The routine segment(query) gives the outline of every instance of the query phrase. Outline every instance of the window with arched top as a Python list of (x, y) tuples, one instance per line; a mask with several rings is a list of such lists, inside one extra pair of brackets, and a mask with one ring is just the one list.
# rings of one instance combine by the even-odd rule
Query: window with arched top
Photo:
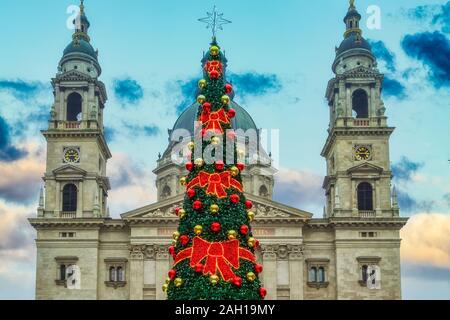
[(317, 282), (317, 268), (315, 267), (311, 267), (309, 270), (309, 282)]
[(363, 282), (367, 282), (368, 276), (368, 267), (367, 265), (363, 265), (361, 268), (361, 278)]
[(269, 194), (268, 191), (267, 187), (264, 185), (260, 187), (259, 192), (259, 196), (264, 197), (268, 197)]
[(67, 115), (66, 120), (72, 122), (76, 122), (81, 120), (82, 106), (82, 98), (80, 94), (76, 92), (73, 92), (68, 96), (67, 101)]
[(171, 188), (169, 186), (165, 186), (163, 189), (162, 194), (162, 198), (167, 198), (171, 196)]
[(371, 184), (366, 182), (365, 182), (358, 184), (357, 192), (358, 206), (358, 210), (363, 211), (373, 211), (373, 188)]
[(361, 89), (357, 89), (353, 94), (352, 99), (352, 108), (355, 114), (355, 118), (362, 119), (360, 118), (365, 119), (369, 118), (369, 111), (368, 96), (365, 90)]
[(77, 210), (77, 187), (73, 184), (68, 184), (64, 186), (63, 191), (63, 195), (62, 200), (63, 198), (63, 204), (62, 208), (63, 212), (76, 212)]
[(114, 282), (116, 281), (116, 268), (112, 266), (109, 269), (109, 281)]

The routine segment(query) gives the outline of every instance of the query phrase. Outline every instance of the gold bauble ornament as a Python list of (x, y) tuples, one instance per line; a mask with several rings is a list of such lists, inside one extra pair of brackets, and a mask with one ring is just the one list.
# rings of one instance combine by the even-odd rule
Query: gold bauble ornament
[(234, 177), (238, 176), (240, 172), (238, 168), (235, 166), (233, 166), (230, 170), (233, 177)]
[(211, 213), (216, 214), (218, 213), (220, 209), (218, 205), (214, 204), (210, 206), (210, 209)]
[(165, 292), (167, 292), (168, 288), (168, 285), (166, 284), (165, 283), (162, 287), (162, 291)]
[(203, 79), (198, 82), (198, 86), (200, 89), (204, 89), (206, 87), (207, 83), (208, 82), (204, 79)]
[(212, 275), (211, 277), (210, 275), (210, 280), (211, 284), (215, 285), (218, 284), (219, 280), (219, 277), (216, 275)]
[(212, 56), (216, 56), (219, 55), (220, 51), (220, 48), (219, 47), (214, 45), (215, 46), (211, 46), (210, 49), (210, 53)]
[(174, 285), (177, 287), (179, 287), (183, 284), (183, 280), (180, 278), (176, 278), (174, 281)]
[(180, 236), (180, 233), (178, 232), (174, 232), (173, 234), (173, 238), (174, 240), (178, 240)]
[(202, 234), (203, 231), (203, 227), (199, 225), (198, 225), (194, 227), (194, 232), (198, 237), (201, 233)]
[(218, 137), (214, 137), (211, 139), (211, 143), (214, 145), (219, 145), (221, 141), (222, 140)]
[(194, 162), (197, 167), (202, 167), (204, 164), (205, 163), (203, 159), (201, 158), (199, 158), (194, 161), (196, 162)]
[(229, 240), (233, 240), (236, 239), (237, 235), (237, 232), (235, 230), (231, 230), (229, 231), (228, 232), (228, 238)]
[(188, 149), (192, 151), (192, 149), (193, 151), (195, 147), (195, 143), (193, 142), (189, 142), (188, 145)]
[(180, 183), (182, 186), (186, 186), (187, 182), (187, 178), (186, 177), (182, 177), (181, 179), (180, 177)]
[(172, 240), (172, 245), (175, 246), (179, 243), (178, 242), (177, 240)]
[(206, 97), (203, 95), (199, 95), (197, 98), (197, 102), (202, 105), (206, 102)]
[(253, 272), (249, 272), (248, 274), (247, 272), (247, 280), (251, 282), (252, 282), (256, 280), (256, 276)]
[(225, 95), (221, 97), (222, 104), (227, 105), (230, 103), (230, 97), (227, 95)]
[(256, 242), (255, 238), (251, 237), (247, 240), (249, 241), (247, 242), (249, 247), (252, 248), (255, 246), (255, 242)]
[(179, 212), (179, 213), (178, 215), (180, 219), (184, 218), (186, 215), (186, 211), (184, 209), (180, 209)]
[(247, 216), (250, 222), (253, 221), (255, 217), (255, 213), (251, 211), (250, 210), (247, 214)]
[(170, 284), (171, 280), (168, 276), (168, 279), (167, 277), (165, 283), (168, 284)]

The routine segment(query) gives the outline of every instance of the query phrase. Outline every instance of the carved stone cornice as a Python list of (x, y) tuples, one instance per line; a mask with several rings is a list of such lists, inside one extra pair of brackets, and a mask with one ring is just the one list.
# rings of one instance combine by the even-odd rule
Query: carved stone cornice
[(288, 245), (287, 248), (288, 248), (289, 256), (289, 260), (302, 260), (304, 257), (304, 247), (301, 245)]
[(141, 245), (131, 245), (129, 246), (130, 254), (130, 259), (133, 260), (143, 260), (146, 248), (146, 245), (145, 245), (139, 244)]

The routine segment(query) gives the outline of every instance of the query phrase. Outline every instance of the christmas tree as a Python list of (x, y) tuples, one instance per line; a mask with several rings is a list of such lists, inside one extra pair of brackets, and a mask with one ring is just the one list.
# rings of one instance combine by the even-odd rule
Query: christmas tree
[(245, 199), (241, 174), (245, 167), (242, 159), (242, 150), (236, 150), (236, 133), (232, 128), (232, 120), (237, 114), (230, 106), (233, 86), (227, 82), (225, 76), (226, 60), (214, 37), (209, 51), (203, 60), (203, 68), (204, 78), (199, 81), (198, 114), (199, 127), (194, 136), (201, 138), (189, 143), (190, 154), (187, 158), (186, 168), (189, 172), (188, 176), (182, 178), (180, 183), (187, 188), (183, 207), (175, 210), (180, 219), (178, 231), (174, 233), (174, 241), (169, 250), (174, 259), (174, 264), (162, 289), (167, 292), (169, 300), (262, 300), (266, 295), (266, 290), (261, 287), (258, 274), (262, 272), (262, 266), (256, 263), (255, 250), (260, 243), (253, 237), (250, 223), (254, 218), (252, 202)]

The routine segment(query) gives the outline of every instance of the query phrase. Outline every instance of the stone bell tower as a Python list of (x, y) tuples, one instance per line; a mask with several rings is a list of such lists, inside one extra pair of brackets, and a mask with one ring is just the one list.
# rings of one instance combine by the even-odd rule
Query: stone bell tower
[(369, 44), (362, 36), (360, 25), (361, 16), (355, 7), (354, 1), (350, 1), (350, 6), (344, 20), (346, 27), (344, 39), (339, 48), (336, 48), (336, 57), (332, 67), (335, 77), (329, 82), (326, 94), (330, 109), (329, 135), (322, 153), (327, 161), (327, 176), (324, 182), (327, 198), (326, 217), (386, 218), (399, 216), (399, 210), (395, 190), (391, 191), (391, 174), (389, 151), (389, 140), (394, 128), (388, 126), (385, 114), (386, 109), (381, 97), (383, 82), (383, 75), (377, 70), (377, 63)]
[(45, 184), (45, 201), (42, 192), (37, 218), (84, 218), (103, 217), (107, 216), (107, 198), (110, 187), (109, 181), (106, 175), (106, 165), (111, 156), (104, 136), (103, 113), (107, 99), (105, 85), (97, 79), (101, 74), (101, 68), (98, 62), (98, 52), (92, 48), (88, 32), (90, 24), (85, 14), (85, 8), (82, 0), (78, 17), (74, 20), (75, 28), (71, 43), (67, 46), (58, 67), (58, 72), (52, 83), (54, 94), (54, 104), (51, 109), (48, 129), (42, 132), (47, 142), (47, 166), (44, 178)]

